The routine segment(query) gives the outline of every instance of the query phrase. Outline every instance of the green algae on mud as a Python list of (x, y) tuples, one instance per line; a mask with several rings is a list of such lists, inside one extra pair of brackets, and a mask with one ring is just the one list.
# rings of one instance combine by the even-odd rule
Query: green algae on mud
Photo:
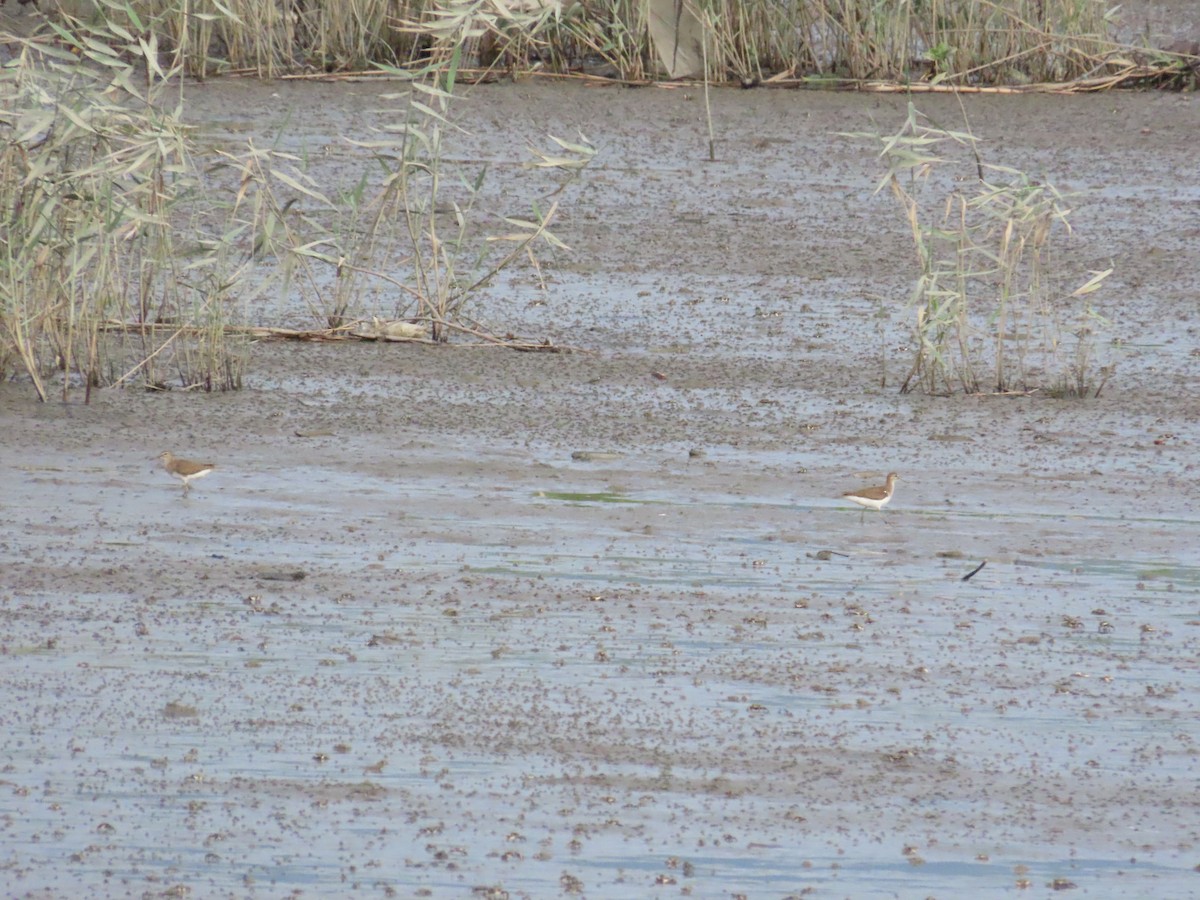
[(549, 499), (581, 504), (588, 503), (647, 503), (652, 501), (642, 500), (631, 498), (622, 493), (609, 491), (591, 492), (576, 492), (539, 490), (533, 495), (539, 499)]

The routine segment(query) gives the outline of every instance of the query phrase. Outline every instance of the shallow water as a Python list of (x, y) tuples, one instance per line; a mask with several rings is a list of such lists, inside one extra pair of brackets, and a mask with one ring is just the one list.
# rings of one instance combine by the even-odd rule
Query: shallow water
[[(1095, 543), (1155, 546), (1155, 533), (1184, 523), (1122, 516), (1107, 508), (1069, 519), (991, 505), (987, 516), (920, 508), (861, 514), (834, 501), (779, 503), (753, 491), (709, 489), (685, 466), (665, 485), (651, 467), (625, 466), (620, 495), (602, 489), (614, 471), (564, 462), (552, 468), (571, 490), (543, 491), (544, 468), (499, 491), (475, 470), (456, 487), (415, 467), (398, 514), (384, 486), (339, 471), (304, 471), (278, 496), (271, 470), (204, 481), (185, 504), (166, 483), (127, 501), (132, 484), (92, 490), (83, 478), (61, 477), (46, 560), (71, 554), (100, 572), (152, 557), (159, 573), (136, 594), (56, 588), (56, 579), (6, 599), (8, 702), (6, 847), (12, 891), (127, 893), (187, 886), (196, 894), (233, 896), (427, 889), (435, 896), (500, 886), (515, 896), (565, 892), (578, 878), (586, 896), (830, 892), (856, 896), (998, 894), (1064, 879), (1103, 895), (1169, 893), (1190, 885), (1194, 801), (1183, 790), (1195, 774), (1195, 617), (1200, 588), (1196, 558), (1180, 552), (1099, 559), (1073, 553)], [(108, 518), (137, 503), (143, 533), (101, 542), (89, 535), (95, 511), (72, 497), (85, 489)], [(1015, 544), (964, 585), (976, 557), (937, 559), (922, 548), (979, 545)], [(1053, 546), (1062, 528), (1089, 534), (1062, 552)], [(296, 569), (308, 573), (301, 582), (266, 580)]]

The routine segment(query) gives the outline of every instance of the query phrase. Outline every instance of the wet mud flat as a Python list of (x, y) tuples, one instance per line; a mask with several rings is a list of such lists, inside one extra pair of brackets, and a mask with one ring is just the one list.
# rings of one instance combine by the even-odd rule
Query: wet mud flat
[[(718, 91), (719, 161), (706, 164), (701, 98), (685, 89), (621, 91), (520, 83), (476, 89), (461, 111), (462, 157), (516, 173), (528, 133), (588, 134), (602, 151), (565, 203), (561, 235), (576, 251), (547, 261), (548, 291), (520, 272), (480, 298), (482, 318), (588, 352), (540, 355), (402, 345), (257, 346), (245, 391), (227, 396), (101, 392), (92, 405), (35, 405), (22, 384), (0, 385), (3, 736), (0, 740), (0, 878), (10, 896), (965, 896), (1185, 896), (1196, 885), (1200, 570), (1197, 462), (1194, 139), (1198, 106), (1188, 94), (965, 99), (973, 130), (1013, 164), (1089, 191), (1063, 264), (1116, 268), (1102, 299), (1118, 374), (1100, 398), (900, 396), (894, 388), (908, 358), (906, 225), (873, 189), (880, 174), (868, 150), (835, 135), (899, 120), (903, 97)], [(285, 140), (323, 146), (331, 183), (350, 172), (336, 135), (370, 127), (386, 86), (220, 83), (198, 87), (189, 108), (214, 140), (272, 132), (299, 108), (313, 132)], [(164, 448), (218, 464), (187, 499), (151, 458)], [(865, 513), (837, 498), (894, 470), (902, 477), (891, 507)], [(949, 123), (960, 113), (952, 97), (919, 101)], [(491, 201), (517, 207), (501, 176)]]

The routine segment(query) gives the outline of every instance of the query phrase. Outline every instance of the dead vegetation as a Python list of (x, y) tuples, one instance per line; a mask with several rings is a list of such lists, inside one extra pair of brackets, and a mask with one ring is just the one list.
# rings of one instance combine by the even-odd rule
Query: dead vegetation
[[(485, 79), (514, 74), (602, 77), (638, 84), (666, 77), (755, 85), (856, 86), (880, 91), (890, 84), (926, 90), (1102, 90), (1117, 87), (1184, 87), (1195, 83), (1200, 48), (1184, 40), (1163, 48), (1120, 46), (1112, 38), (1117, 10), (1098, 0), (951, 0), (935, 3), (890, 4), (858, 0), (799, 0), (782, 4), (721, 0), (701, 3), (694, 0), (434, 0), (342, 0), (336, 4), (301, 0), (148, 0), (118, 4), (100, 0), (101, 13), (134, 33), (149, 30), (170, 61), (195, 78), (239, 71), (265, 77), (320, 77), (379, 74), (378, 65), (421, 68), (457, 57), (462, 78)], [(95, 0), (59, 0), (44, 6), (51, 21), (91, 21), (80, 14)]]

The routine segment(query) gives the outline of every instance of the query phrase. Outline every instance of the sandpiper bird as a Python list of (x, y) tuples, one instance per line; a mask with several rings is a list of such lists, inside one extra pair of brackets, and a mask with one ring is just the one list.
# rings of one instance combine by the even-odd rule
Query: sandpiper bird
[(206, 476), (216, 467), (210, 463), (200, 463), (176, 457), (171, 451), (165, 451), (156, 458), (162, 461), (164, 468), (169, 474), (180, 478), (183, 484), (183, 492), (185, 499), (190, 489), (190, 481)]
[(843, 497), (864, 507), (863, 515), (865, 516), (865, 507), (880, 510), (890, 501), (894, 493), (895, 483), (900, 477), (894, 472), (888, 474), (885, 486), (875, 486), (844, 493)]

